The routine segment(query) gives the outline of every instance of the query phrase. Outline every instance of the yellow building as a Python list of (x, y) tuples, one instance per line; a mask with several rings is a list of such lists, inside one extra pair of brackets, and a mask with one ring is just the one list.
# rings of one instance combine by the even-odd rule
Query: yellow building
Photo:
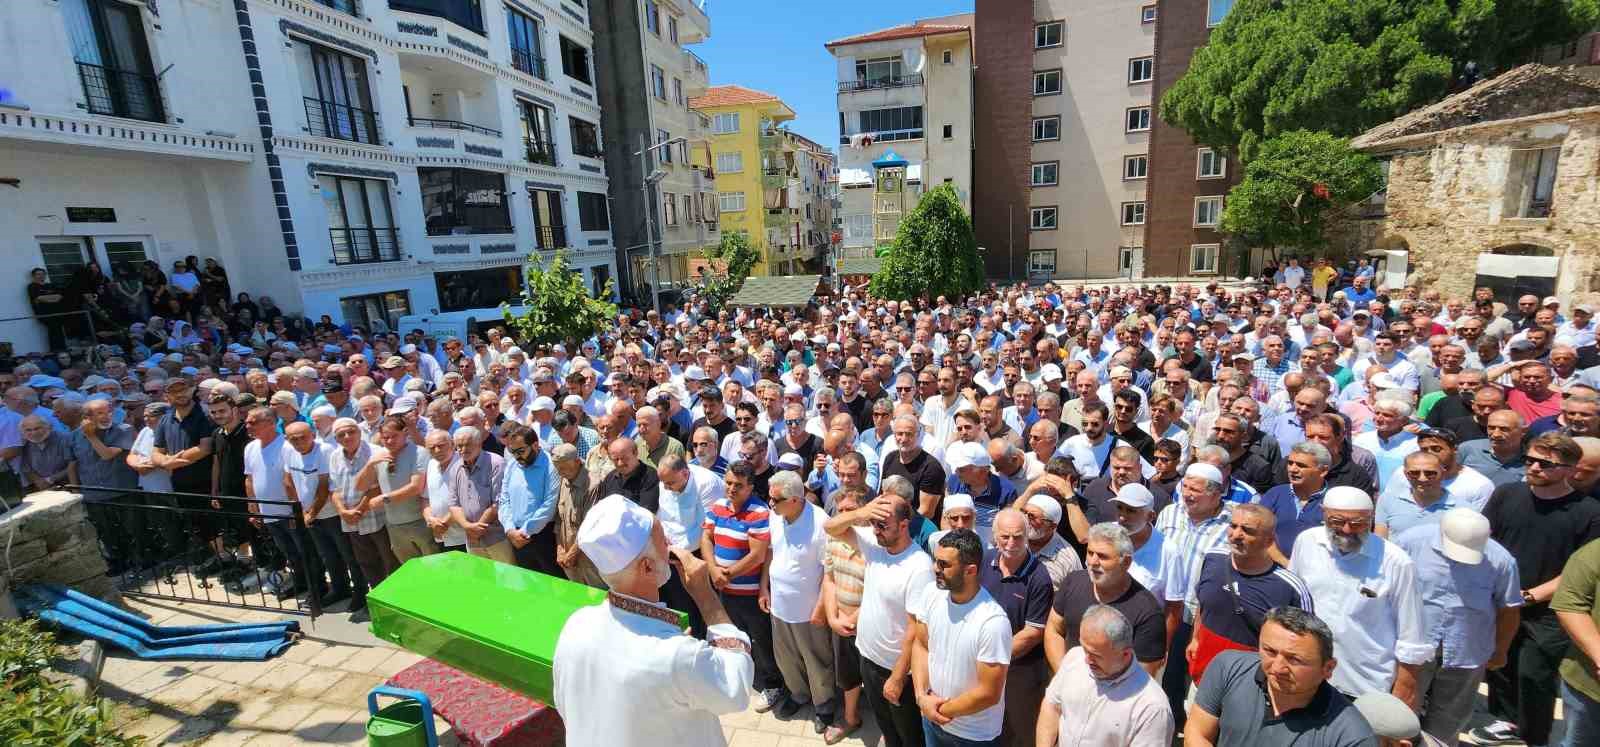
[(802, 192), (802, 159), (796, 157), (800, 150), (797, 140), (780, 125), (795, 118), (795, 113), (775, 95), (735, 85), (711, 86), (704, 95), (690, 100), (690, 107), (711, 120), (709, 147), (716, 187), (721, 232), (745, 231), (761, 258), (751, 273), (755, 275), (786, 275), (806, 271), (806, 262), (815, 256), (802, 225), (806, 205)]

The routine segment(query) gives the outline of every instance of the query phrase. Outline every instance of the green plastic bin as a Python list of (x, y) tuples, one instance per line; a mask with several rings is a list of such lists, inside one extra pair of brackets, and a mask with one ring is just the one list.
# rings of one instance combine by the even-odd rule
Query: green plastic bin
[[(428, 696), (423, 692), (384, 686), (380, 686), (370, 691), (368, 697), (369, 719), (366, 725), (368, 747), (437, 747), (438, 742), (433, 723), (433, 711)], [(399, 699), (380, 709), (377, 701), (381, 694)]]

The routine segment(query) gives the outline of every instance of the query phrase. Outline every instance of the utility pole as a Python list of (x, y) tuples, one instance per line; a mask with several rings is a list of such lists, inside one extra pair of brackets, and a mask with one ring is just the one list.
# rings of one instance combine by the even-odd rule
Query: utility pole
[(639, 140), (642, 148), (637, 154), (640, 158), (641, 192), (644, 207), (648, 247), (650, 252), (651, 272), (651, 289), (652, 307), (659, 318), (660, 312), (660, 298), (659, 269), (660, 259), (653, 218), (654, 203), (651, 196), (650, 187), (666, 175), (658, 170), (652, 171), (649, 162), (651, 152), (664, 147), (670, 147), (680, 142), (686, 142), (686, 138), (682, 137), (673, 138), (654, 145), (649, 145), (647, 133), (640, 133)]

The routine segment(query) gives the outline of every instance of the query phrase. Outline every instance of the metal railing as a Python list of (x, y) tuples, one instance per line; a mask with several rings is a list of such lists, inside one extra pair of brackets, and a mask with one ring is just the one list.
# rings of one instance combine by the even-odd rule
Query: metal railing
[(76, 62), (89, 113), (156, 122), (166, 121), (158, 75), (134, 71), (124, 70), (83, 62)]
[(524, 138), (525, 152), (525, 160), (531, 163), (553, 166), (557, 165), (555, 146), (550, 139)]
[(534, 237), (536, 248), (543, 250), (553, 250), (567, 247), (567, 235), (564, 226), (558, 225), (535, 226)]
[[(875, 142), (890, 142), (906, 140), (923, 139), (925, 135), (925, 128), (914, 128), (910, 129), (893, 130), (859, 133), (870, 135)], [(840, 145), (850, 145), (852, 136), (847, 135), (840, 138)]]
[(432, 237), (462, 235), (489, 235), (510, 234), (514, 233), (514, 228), (509, 225), (453, 225), (431, 224), (427, 226), (427, 234)]
[(883, 77), (839, 82), (838, 89), (840, 93), (845, 93), (868, 90), (886, 89), (924, 85), (924, 76), (918, 72), (899, 76)]
[(303, 97), (309, 131), (312, 135), (375, 145), (380, 144), (377, 118), (373, 111), (312, 97)]
[(572, 149), (574, 154), (581, 156), (598, 158), (603, 157), (603, 151), (600, 147), (597, 141), (581, 140), (582, 139), (573, 141)]
[(396, 228), (330, 228), (330, 234), (333, 262), (338, 265), (361, 264), (396, 261), (400, 260), (398, 233)]
[(466, 131), (499, 138), (503, 133), (499, 130), (457, 120), (430, 118), (411, 117), (407, 119), (410, 126), (417, 127), (439, 129), (450, 129)]
[(513, 67), (523, 72), (543, 80), (548, 80), (546, 60), (542, 57), (535, 54), (530, 50), (511, 48), (511, 56)]

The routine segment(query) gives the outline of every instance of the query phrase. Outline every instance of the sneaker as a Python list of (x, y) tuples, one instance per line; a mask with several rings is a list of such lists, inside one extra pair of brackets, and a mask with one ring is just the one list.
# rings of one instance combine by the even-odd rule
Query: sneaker
[(803, 705), (790, 698), (785, 695), (780, 702), (773, 708), (772, 712), (779, 719), (786, 720), (791, 718), (800, 711)]
[(756, 713), (765, 713), (772, 710), (787, 699), (787, 694), (780, 689), (775, 688), (762, 691), (755, 709)]
[(1517, 731), (1517, 727), (1509, 722), (1497, 721), (1489, 725), (1473, 728), (1468, 732), (1468, 736), (1479, 745), (1501, 745), (1522, 744), (1523, 742)]

